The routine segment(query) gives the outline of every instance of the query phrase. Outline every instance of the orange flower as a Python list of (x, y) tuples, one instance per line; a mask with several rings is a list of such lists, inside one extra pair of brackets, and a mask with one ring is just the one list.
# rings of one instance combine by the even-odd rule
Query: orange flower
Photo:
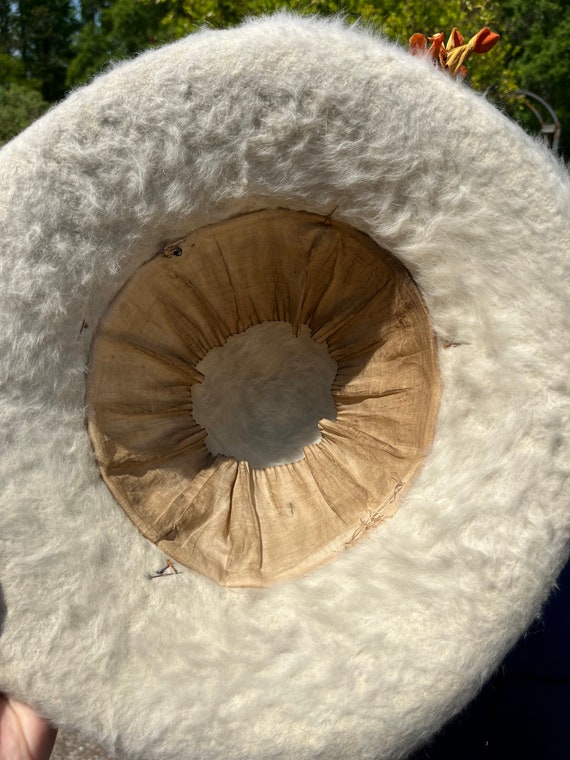
[(500, 35), (491, 31), (487, 26), (478, 32), (470, 41), (470, 44), (473, 43), (473, 51), (477, 53), (485, 53), (492, 49), (500, 37)]
[(444, 32), (440, 32), (428, 38), (431, 43), (428, 53), (435, 60), (439, 60), (441, 66), (445, 65), (446, 52), (444, 42)]
[[(443, 67), (445, 60), (445, 46), (443, 42), (444, 36), (443, 32), (439, 32), (427, 39), (423, 34), (415, 33), (409, 40), (409, 49), (412, 54), (416, 56), (422, 56), (428, 54), (436, 63), (438, 60)], [(428, 40), (431, 44), (428, 50), (427, 46)]]
[(448, 52), (459, 46), (463, 45), (464, 38), (461, 34), (456, 27), (454, 27), (447, 42), (446, 49)]
[(464, 76), (466, 72), (465, 63), (468, 57), (473, 53), (486, 53), (494, 47), (500, 36), (485, 27), (470, 39), (468, 43), (464, 43), (464, 36), (454, 27), (445, 46), (443, 41), (444, 35), (440, 32), (428, 38), (431, 44), (427, 49), (427, 41), (424, 35), (416, 33), (409, 39), (410, 51), (415, 55), (428, 55), (445, 70), (454, 76), (460, 75)]
[(419, 33), (415, 33), (410, 37), (409, 42), (409, 49), (412, 55), (422, 56), (427, 50), (427, 43), (426, 38), (423, 34)]

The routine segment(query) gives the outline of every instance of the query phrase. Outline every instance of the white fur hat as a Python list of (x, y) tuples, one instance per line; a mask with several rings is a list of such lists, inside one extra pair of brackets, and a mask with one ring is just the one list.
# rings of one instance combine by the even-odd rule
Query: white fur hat
[[(68, 98), (0, 151), (0, 437), (0, 687), (33, 704), (59, 725), (78, 728), (117, 751), (159, 760), (397, 758), (424, 741), (471, 698), (539, 610), (567, 554), (570, 534), (569, 490), (570, 181), (563, 167), (479, 95), (387, 42), (339, 23), (280, 15), (227, 31), (205, 31), (118, 67)], [(280, 207), (328, 215), (365, 233), (405, 264), (423, 294), (438, 344), (442, 394), (433, 448), (397, 514), (339, 557), (299, 578), (264, 589), (228, 589), (189, 569), (157, 581), (149, 577), (165, 564), (162, 551), (136, 531), (101, 479), (85, 424), (86, 373), (93, 332), (110, 303), (135, 270), (171, 242), (206, 224), (259, 209)]]

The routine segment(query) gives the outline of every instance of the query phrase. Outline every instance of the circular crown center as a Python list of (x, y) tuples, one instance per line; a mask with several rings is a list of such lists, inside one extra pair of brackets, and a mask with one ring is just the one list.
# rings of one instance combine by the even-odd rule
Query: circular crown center
[(325, 344), (317, 344), (311, 339), (309, 328), (304, 325), (298, 337), (294, 335), (290, 323), (270, 322), (253, 326), (241, 334), (229, 338), (225, 345), (211, 350), (196, 367), (204, 376), (203, 382), (192, 387), (194, 418), (208, 433), (205, 443), (211, 453), (232, 457), (258, 469), (300, 460), (304, 457), (303, 447), (321, 441), (318, 423), (321, 418), (336, 420), (336, 408), (331, 392), (331, 386), (337, 371), (337, 364), (329, 355)]

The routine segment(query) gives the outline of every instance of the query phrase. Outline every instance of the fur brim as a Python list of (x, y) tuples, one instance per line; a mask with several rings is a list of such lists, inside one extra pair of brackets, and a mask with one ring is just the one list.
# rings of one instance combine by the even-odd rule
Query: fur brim
[[(123, 752), (158, 759), (397, 758), (419, 744), (470, 699), (540, 608), (567, 554), (570, 531), (568, 496), (570, 183), (563, 167), (481, 97), (387, 42), (342, 24), (280, 15), (228, 31), (205, 31), (118, 67), (68, 98), (0, 152), (0, 271), (1, 349), (0, 579), (4, 609), (0, 647), (0, 687), (28, 701), (60, 725), (72, 726)], [(149, 579), (165, 557), (133, 528), (99, 477), (84, 421), (85, 374), (93, 331), (107, 306), (132, 272), (163, 246), (204, 224), (267, 206), (328, 213), (370, 235), (407, 265), (423, 293), (441, 347), (442, 401), (433, 451), (397, 515), (335, 561), (298, 580), (266, 590), (222, 588), (191, 570), (158, 580)]]

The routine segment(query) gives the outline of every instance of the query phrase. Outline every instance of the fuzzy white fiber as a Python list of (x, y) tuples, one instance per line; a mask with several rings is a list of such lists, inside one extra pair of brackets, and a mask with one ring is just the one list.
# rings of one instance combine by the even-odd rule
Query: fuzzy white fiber
[[(76, 92), (0, 151), (0, 585), (0, 687), (31, 703), (59, 725), (78, 728), (118, 751), (155, 760), (360, 760), (404, 757), (468, 702), (538, 612), (568, 552), (570, 533), (569, 491), (570, 181), (564, 168), (483, 98), (395, 46), (343, 23), (278, 15), (229, 31), (204, 31), (118, 67)], [(165, 556), (135, 530), (100, 478), (84, 423), (85, 375), (93, 331), (111, 300), (135, 269), (170, 242), (207, 223), (268, 206), (326, 213), (365, 232), (406, 264), (422, 291), (441, 347), (442, 401), (433, 450), (397, 514), (336, 560), (299, 579), (267, 589), (226, 589), (189, 570), (151, 581), (148, 575), (165, 565)]]

